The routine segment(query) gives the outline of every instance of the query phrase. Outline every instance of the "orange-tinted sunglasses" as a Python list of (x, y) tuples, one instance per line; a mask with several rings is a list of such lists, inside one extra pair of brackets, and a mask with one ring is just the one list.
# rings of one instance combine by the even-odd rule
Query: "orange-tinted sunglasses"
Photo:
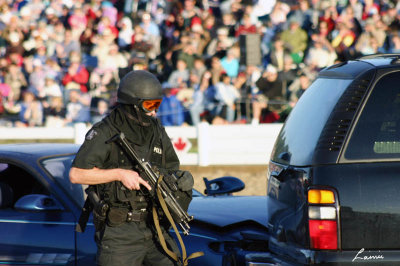
[(151, 112), (159, 108), (160, 105), (162, 101), (162, 99), (155, 99), (153, 100), (143, 100), (141, 105), (142, 105), (143, 110), (146, 112)]

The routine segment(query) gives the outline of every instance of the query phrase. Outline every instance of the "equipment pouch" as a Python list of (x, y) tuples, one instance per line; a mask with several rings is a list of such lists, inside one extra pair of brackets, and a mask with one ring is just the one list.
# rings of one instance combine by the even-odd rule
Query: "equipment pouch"
[(177, 201), (182, 208), (183, 210), (187, 212), (189, 205), (192, 199), (192, 191), (183, 191), (179, 189), (173, 193)]
[(122, 208), (111, 208), (109, 211), (108, 215), (107, 224), (108, 225), (112, 227), (118, 226), (121, 225), (127, 221), (127, 219), (128, 209)]

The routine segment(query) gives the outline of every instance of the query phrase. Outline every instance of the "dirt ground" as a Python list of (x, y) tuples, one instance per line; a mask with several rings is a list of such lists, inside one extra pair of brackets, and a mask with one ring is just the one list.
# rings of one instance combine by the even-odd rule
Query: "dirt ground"
[(267, 179), (267, 166), (211, 166), (207, 167), (195, 166), (181, 166), (181, 169), (190, 171), (194, 177), (195, 181), (194, 187), (198, 190), (203, 193), (205, 188), (203, 177), (205, 177), (209, 180), (224, 176), (232, 176), (240, 178), (245, 184), (245, 188), (241, 191), (233, 194), (238, 195), (266, 195)]

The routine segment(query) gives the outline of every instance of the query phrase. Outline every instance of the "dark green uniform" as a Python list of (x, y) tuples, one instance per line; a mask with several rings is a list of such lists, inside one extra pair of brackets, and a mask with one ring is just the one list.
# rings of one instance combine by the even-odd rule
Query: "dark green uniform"
[[(105, 226), (96, 229), (96, 241), (98, 248), (97, 261), (99, 265), (116, 265), (120, 266), (133, 265), (173, 265), (173, 263), (163, 251), (158, 242), (153, 226), (153, 222), (149, 213), (151, 202), (139, 191), (123, 190), (121, 182), (114, 182), (98, 185), (96, 189), (101, 199), (105, 200), (110, 206)], [(170, 170), (179, 170), (179, 160), (173, 148), (171, 141), (157, 119), (147, 116), (136, 109), (131, 105), (121, 105), (115, 109), (102, 121), (94, 125), (88, 133), (73, 163), (73, 167), (88, 169), (95, 167), (102, 169), (112, 169), (117, 168), (134, 169), (135, 163), (126, 157), (124, 153), (116, 143), (105, 143), (117, 133), (116, 128), (124, 133), (133, 148), (137, 151), (140, 156), (153, 165)], [(176, 249), (170, 236), (165, 233), (165, 237), (171, 248)]]

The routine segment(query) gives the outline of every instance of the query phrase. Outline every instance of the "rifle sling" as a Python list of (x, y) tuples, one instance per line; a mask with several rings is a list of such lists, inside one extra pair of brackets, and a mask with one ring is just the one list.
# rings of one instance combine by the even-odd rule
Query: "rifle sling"
[[(188, 265), (188, 260), (199, 257), (204, 255), (204, 252), (197, 252), (193, 253), (187, 258), (186, 249), (184, 243), (181, 237), (174, 221), (162, 196), (159, 188), (159, 184), (162, 180), (163, 176), (161, 174), (158, 180), (156, 188), (157, 197), (162, 208), (168, 220), (172, 226), (177, 237), (179, 242), (180, 248), (181, 246), (182, 256), (181, 261), (184, 266)], [(178, 262), (179, 258), (177, 254), (176, 254), (167, 247), (165, 239), (162, 233), (156, 208), (153, 203), (153, 210), (152, 208), (154, 222), (161, 245), (165, 252), (173, 259)]]

